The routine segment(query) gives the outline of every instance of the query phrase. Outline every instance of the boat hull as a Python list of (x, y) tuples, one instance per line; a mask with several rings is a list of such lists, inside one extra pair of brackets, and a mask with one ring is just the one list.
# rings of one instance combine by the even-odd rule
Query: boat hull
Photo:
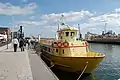
[(54, 65), (55, 68), (66, 71), (70, 72), (74, 72), (79, 73), (83, 71), (86, 66), (86, 69), (84, 73), (91, 73), (98, 65), (98, 64), (102, 61), (103, 57), (64, 57), (55, 55), (45, 52), (44, 51), (41, 55), (46, 62), (48, 62), (48, 64), (53, 65)]

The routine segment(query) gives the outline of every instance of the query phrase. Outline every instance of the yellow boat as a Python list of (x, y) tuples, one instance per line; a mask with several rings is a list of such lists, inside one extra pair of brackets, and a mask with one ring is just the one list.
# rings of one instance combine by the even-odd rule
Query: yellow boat
[(94, 70), (103, 59), (105, 56), (105, 55), (100, 53), (94, 52), (89, 51), (88, 46), (88, 45), (87, 41), (77, 40), (76, 39), (77, 34), (78, 30), (77, 28), (71, 27), (67, 25), (66, 27), (58, 30), (57, 32), (58, 36), (56, 40), (54, 40), (51, 44), (45, 43), (41, 43), (41, 48), (42, 52), (41, 56), (47, 61), (52, 65), (50, 66), (52, 66), (58, 69), (64, 70), (70, 72), (75, 72), (80, 73), (78, 72), (90, 73)]

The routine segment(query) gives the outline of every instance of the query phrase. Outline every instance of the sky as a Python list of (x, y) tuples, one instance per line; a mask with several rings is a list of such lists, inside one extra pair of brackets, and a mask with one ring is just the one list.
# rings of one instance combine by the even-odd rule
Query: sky
[(41, 36), (42, 37), (55, 37), (56, 31), (57, 30), (61, 15), (64, 15), (65, 23), (72, 27), (78, 27), (78, 23), (82, 34), (86, 34), (88, 31), (93, 33), (100, 34), (105, 28), (105, 24), (107, 24), (106, 31), (112, 30), (118, 34), (120, 33), (120, 0), (0, 0), (0, 27), (8, 27), (12, 30), (16, 31), (18, 30), (20, 25), (23, 26), (23, 31), (24, 29), (25, 36), (38, 36), (39, 33)]

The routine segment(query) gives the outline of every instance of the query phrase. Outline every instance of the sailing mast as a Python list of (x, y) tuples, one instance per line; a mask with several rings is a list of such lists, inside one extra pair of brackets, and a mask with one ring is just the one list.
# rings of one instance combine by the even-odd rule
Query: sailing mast
[(59, 22), (58, 27), (57, 34), (55, 36), (57, 40), (61, 40), (62, 36), (61, 38), (60, 26), (61, 25), (65, 25), (64, 15), (61, 15), (60, 22), (59, 20), (60, 24)]

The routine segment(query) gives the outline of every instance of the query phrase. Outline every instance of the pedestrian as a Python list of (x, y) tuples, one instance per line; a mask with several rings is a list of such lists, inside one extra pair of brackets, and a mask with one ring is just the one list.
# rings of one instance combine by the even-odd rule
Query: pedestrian
[(28, 49), (30, 49), (30, 42), (31, 42), (29, 38), (27, 42), (28, 42)]
[(14, 37), (13, 42), (14, 52), (18, 51), (17, 50), (18, 45), (19, 43), (17, 37)]
[(21, 51), (24, 51), (24, 46), (25, 42), (23, 38), (20, 38), (19, 42), (19, 46), (21, 49)]

